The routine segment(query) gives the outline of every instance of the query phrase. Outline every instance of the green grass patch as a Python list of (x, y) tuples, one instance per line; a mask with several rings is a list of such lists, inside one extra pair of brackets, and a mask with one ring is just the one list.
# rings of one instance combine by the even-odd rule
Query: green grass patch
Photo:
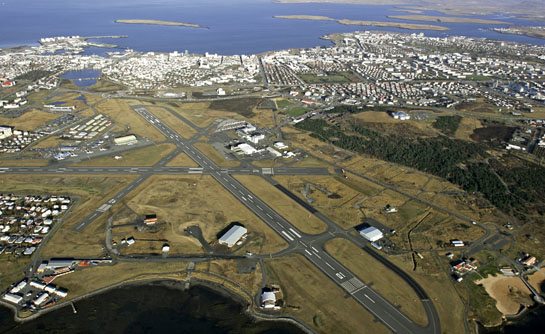
[(470, 279), (464, 280), (467, 290), (468, 288), (469, 306), (471, 310), (479, 319), (483, 324), (496, 324), (501, 322), (502, 315), (496, 307), (496, 301), (488, 295), (486, 291), (483, 286), (475, 284), (473, 279), (469, 278)]
[(433, 126), (440, 131), (449, 136), (454, 134), (458, 128), (462, 118), (461, 116), (456, 115), (454, 116), (439, 116), (434, 123)]
[(360, 80), (354, 73), (348, 72), (327, 72), (322, 75), (312, 74), (309, 73), (305, 74), (299, 74), (298, 76), (304, 81), (309, 84), (332, 83), (345, 83), (356, 82)]
[(220, 110), (224, 111), (237, 113), (245, 117), (251, 117), (255, 115), (253, 109), (257, 107), (263, 100), (260, 98), (238, 98), (240, 99), (215, 100), (210, 103), (210, 109)]

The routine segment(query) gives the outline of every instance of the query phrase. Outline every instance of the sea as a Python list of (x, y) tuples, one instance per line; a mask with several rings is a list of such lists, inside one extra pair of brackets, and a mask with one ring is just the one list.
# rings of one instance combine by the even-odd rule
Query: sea
[(244, 312), (241, 304), (228, 297), (206, 287), (196, 286), (184, 291), (175, 286), (173, 282), (158, 282), (142, 286), (136, 285), (117, 288), (75, 303), (76, 313), (68, 306), (43, 315), (35, 320), (21, 324), (15, 322), (11, 311), (4, 308), (0, 309), (0, 333), (21, 334), (84, 333), (131, 334), (150, 333), (166, 333), (189, 334), (201, 333), (212, 334), (234, 333), (241, 334), (305, 334), (296, 325), (278, 321), (256, 321)]
[[(320, 15), (335, 18), (386, 21), (400, 21), (388, 19), (388, 15), (403, 14), (397, 7), (342, 4), (283, 4), (265, 0), (54, 0), (0, 0), (0, 48), (37, 44), (39, 39), (45, 37), (80, 35), (85, 37), (98, 36), (126, 35), (127, 38), (117, 39), (105, 38), (97, 41), (119, 45), (119, 49), (133, 49), (138, 51), (212, 53), (228, 55), (261, 53), (266, 51), (331, 45), (329, 41), (320, 38), (325, 35), (360, 30), (375, 30), (399, 32), (420, 32), (400, 29), (347, 26), (325, 21), (275, 20), (274, 15)], [(11, 311), (0, 308), (0, 333), (52, 333), (56, 332), (85, 333), (105, 332), (112, 333), (162, 333), (166, 332), (191, 333), (301, 333), (295, 326), (274, 322), (263, 322), (256, 324), (242, 311), (242, 307), (234, 301), (205, 288), (193, 288), (188, 291), (179, 291), (160, 285), (145, 287), (124, 287), (78, 302), (78, 313), (74, 315), (69, 307), (47, 314), (34, 321), (21, 325), (13, 323)], [(505, 25), (458, 24), (436, 23), (449, 27), (449, 31), (423, 31), (425, 35), (441, 37), (459, 35), (541, 45), (545, 45), (545, 40), (522, 36), (501, 34), (488, 29)], [(533, 333), (536, 328), (543, 329), (544, 310), (539, 308), (519, 323), (502, 329), (504, 333)], [(116, 19), (155, 19), (197, 23), (206, 29), (145, 25), (130, 25), (114, 23)], [(532, 26), (544, 23), (513, 18), (499, 13), (494, 15), (476, 17), (504, 21), (512, 25)], [(96, 72), (66, 73), (65, 78), (78, 81), (78, 85), (94, 84)], [(89, 48), (85, 54), (102, 54), (113, 49)], [(437, 12), (426, 11), (427, 15), (443, 15)]]
[[(331, 22), (274, 19), (274, 15), (292, 15), (296, 14), (321, 15), (336, 18), (385, 21), (400, 21), (388, 19), (388, 15), (403, 14), (396, 6), (339, 4), (294, 4), (276, 3), (271, 0), (97, 0), (90, 1), (72, 0), (0, 0), (0, 21), (2, 26), (0, 34), (0, 48), (24, 45), (35, 45), (40, 38), (45, 37), (73, 35), (96, 36), (127, 35), (125, 39), (101, 39), (105, 43), (113, 43), (124, 49), (128, 48), (140, 51), (152, 51), (163, 52), (188, 50), (193, 53), (215, 53), (227, 55), (260, 53), (265, 51), (329, 45), (329, 41), (320, 39), (323, 35), (360, 30), (381, 30), (401, 32), (415, 32), (401, 29), (347, 26)], [(427, 36), (461, 35), (521, 42), (544, 45), (545, 40), (529, 37), (501, 34), (486, 28), (502, 26), (487, 26), (476, 24), (439, 23), (448, 27), (450, 31), (424, 31)], [(133, 25), (115, 23), (115, 19), (148, 19), (167, 20), (197, 23), (207, 29), (167, 26)], [(507, 17), (501, 14), (477, 17), (500, 20), (519, 25), (543, 25), (543, 23)], [(99, 53), (105, 50), (94, 48), (88, 52)], [(436, 12), (429, 11), (424, 14), (443, 15)]]

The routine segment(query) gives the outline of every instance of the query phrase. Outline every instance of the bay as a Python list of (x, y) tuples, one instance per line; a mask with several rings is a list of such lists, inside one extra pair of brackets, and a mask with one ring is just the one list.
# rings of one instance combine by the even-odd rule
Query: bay
[[(127, 35), (126, 39), (105, 39), (100, 41), (140, 51), (152, 51), (163, 52), (187, 50), (194, 53), (247, 54), (283, 49), (329, 45), (328, 41), (319, 38), (327, 34), (363, 30), (381, 30), (403, 32), (419, 32), (400, 29), (350, 26), (341, 25), (330, 21), (275, 20), (274, 15), (292, 15), (296, 14), (321, 15), (339, 19), (344, 18), (358, 20), (401, 21), (387, 18), (388, 15), (400, 14), (394, 6), (382, 6), (339, 4), (287, 4), (275, 3), (270, 0), (204, 0), (200, 1), (178, 0), (105, 0), (83, 1), (55, 0), (4, 0), (0, 4), (0, 19), (2, 23), (2, 32), (0, 36), (0, 47), (7, 47), (36, 44), (41, 37), (76, 35), (84, 36)], [(497, 39), (545, 45), (545, 40), (497, 33), (486, 29), (502, 25), (489, 26), (477, 24), (441, 23), (437, 23), (449, 27), (450, 31), (424, 31), (427, 36), (438, 36), (459, 35)], [(115, 19), (149, 19), (178, 21), (195, 23), (208, 28), (202, 29), (167, 26), (122, 24), (114, 23)], [(519, 25), (539, 25), (539, 23), (507, 17), (497, 14), (478, 18), (498, 19)], [(429, 15), (441, 15), (440, 13), (429, 11)]]

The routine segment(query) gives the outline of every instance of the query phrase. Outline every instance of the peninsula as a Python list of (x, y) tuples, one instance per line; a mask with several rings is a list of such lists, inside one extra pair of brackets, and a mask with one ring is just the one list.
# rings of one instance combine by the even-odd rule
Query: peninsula
[(437, 22), (452, 23), (463, 23), (486, 24), (494, 24), (492, 25), (508, 24), (507, 22), (495, 20), (484, 19), (465, 17), (443, 16), (419, 15), (392, 15), (387, 18), (393, 19), (397, 19), (413, 21)]
[(533, 27), (529, 27), (523, 26), (518, 27), (514, 27), (502, 28), (494, 28), (490, 30), (504, 34), (509, 34), (527, 36), (529, 37), (545, 39), (545, 27), (539, 26)]
[(174, 21), (157, 20), (143, 19), (119, 19), (114, 21), (117, 23), (128, 24), (154, 25), (167, 26), (179, 26), (193, 28), (204, 28), (198, 24), (182, 22)]
[(335, 21), (340, 24), (347, 25), (369, 26), (382, 27), (389, 27), (412, 30), (430, 30), (441, 31), (448, 30), (448, 28), (441, 26), (425, 24), (417, 24), (397, 22), (379, 21), (358, 20), (344, 19), (336, 19), (324, 16), (304, 15), (280, 15), (278, 16), (274, 16), (274, 18), (283, 19), (302, 20), (325, 21)]

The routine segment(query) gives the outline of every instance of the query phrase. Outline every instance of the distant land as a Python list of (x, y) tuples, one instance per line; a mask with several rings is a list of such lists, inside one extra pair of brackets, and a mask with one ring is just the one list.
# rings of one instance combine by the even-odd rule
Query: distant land
[(192, 28), (203, 28), (203, 27), (197, 24), (183, 22), (173, 21), (158, 20), (140, 19), (119, 19), (114, 21), (117, 23), (128, 24), (156, 25), (167, 26), (180, 26)]
[(486, 24), (497, 25), (504, 24), (508, 24), (507, 22), (495, 20), (484, 19), (465, 17), (440, 16), (422, 15), (391, 15), (387, 18), (415, 21), (443, 22), (446, 23), (465, 23)]
[(274, 0), (280, 3), (323, 3), (375, 5), (403, 5), (403, 9), (427, 11), (431, 10), (450, 15), (487, 15), (500, 14), (504, 16), (514, 16), (520, 18), (545, 21), (545, 6), (543, 6), (543, 0), (481, 0), (477, 1), (473, 0)]
[(423, 24), (417, 24), (396, 22), (380, 21), (355, 20), (345, 19), (336, 19), (324, 16), (304, 15), (281, 15), (277, 16), (274, 16), (274, 18), (282, 19), (301, 20), (324, 21), (335, 21), (340, 24), (347, 25), (369, 26), (382, 27), (389, 27), (405, 29), (412, 30), (432, 30), (441, 31), (448, 30), (448, 28), (442, 26)]
[(545, 39), (545, 27), (540, 27), (512, 26), (514, 27), (504, 28), (500, 28), (490, 29), (492, 30), (503, 34), (507, 34), (520, 35), (531, 37)]

